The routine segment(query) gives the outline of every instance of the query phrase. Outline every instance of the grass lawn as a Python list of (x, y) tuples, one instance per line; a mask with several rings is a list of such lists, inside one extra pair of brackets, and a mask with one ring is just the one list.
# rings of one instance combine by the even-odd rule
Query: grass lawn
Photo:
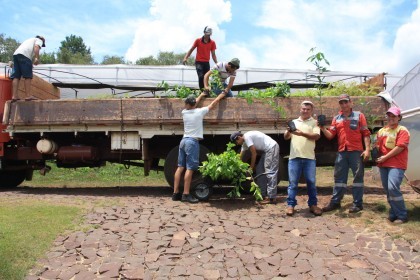
[(144, 176), (143, 168), (135, 166), (125, 167), (124, 165), (107, 163), (107, 165), (100, 168), (90, 168), (86, 167), (74, 169), (57, 168), (54, 164), (50, 164), (52, 170), (44, 176), (40, 175), (38, 171), (34, 171), (33, 180), (31, 181), (25, 181), (22, 185), (33, 187), (100, 187), (131, 186), (163, 186), (167, 185), (163, 171), (150, 171), (149, 176)]
[(38, 201), (33, 199), (17, 200), (9, 201), (0, 197), (0, 278), (5, 280), (24, 279), (29, 269), (33, 267), (37, 260), (44, 255), (47, 250), (52, 247), (52, 242), (61, 234), (68, 230), (74, 229), (82, 214), (82, 209), (78, 207), (61, 205), (56, 205)]

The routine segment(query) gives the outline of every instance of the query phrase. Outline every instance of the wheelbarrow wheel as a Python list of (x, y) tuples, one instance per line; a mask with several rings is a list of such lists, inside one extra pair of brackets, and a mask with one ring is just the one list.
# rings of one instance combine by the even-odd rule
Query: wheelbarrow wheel
[(207, 201), (211, 195), (213, 191), (213, 187), (207, 182), (199, 182), (201, 183), (194, 184), (190, 190), (191, 194), (201, 201)]

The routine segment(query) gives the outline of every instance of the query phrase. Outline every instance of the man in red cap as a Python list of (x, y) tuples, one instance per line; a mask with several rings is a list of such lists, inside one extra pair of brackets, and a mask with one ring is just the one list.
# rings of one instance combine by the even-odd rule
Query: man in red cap
[(340, 110), (339, 114), (334, 117), (331, 125), (328, 129), (324, 126), (319, 126), (327, 139), (332, 140), (336, 135), (338, 138), (338, 151), (335, 163), (334, 172), (334, 183), (333, 194), (330, 203), (321, 210), (326, 212), (341, 208), (341, 201), (346, 191), (349, 169), (351, 169), (354, 177), (352, 187), (353, 201), (353, 205), (349, 210), (350, 213), (356, 213), (363, 210), (364, 165), (363, 162), (369, 159), (370, 155), (370, 132), (368, 128), (366, 119), (363, 113), (352, 110), (352, 102), (349, 95), (345, 94), (340, 94), (339, 99)]
[(400, 186), (404, 177), (404, 173), (407, 168), (408, 156), (408, 147), (410, 139), (410, 134), (406, 127), (399, 125), (399, 121), (401, 120), (401, 110), (397, 107), (391, 107), (386, 113), (388, 121), (387, 125), (377, 132), (377, 140), (376, 144), (380, 155), (377, 160), (377, 166), (379, 167), (382, 185), (387, 195), (387, 199), (390, 207), (388, 220), (395, 224), (405, 223), (407, 220), (407, 211), (401, 191)]

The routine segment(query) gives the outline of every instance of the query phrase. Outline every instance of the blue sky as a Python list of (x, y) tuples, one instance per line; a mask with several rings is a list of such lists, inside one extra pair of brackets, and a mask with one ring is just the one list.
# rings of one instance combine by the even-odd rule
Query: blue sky
[(38, 34), (46, 37), (47, 52), (57, 51), (62, 41), (71, 34), (82, 37), (86, 45), (90, 47), (96, 62), (101, 62), (104, 55), (114, 55), (121, 56), (130, 61), (150, 55), (156, 56), (160, 51), (186, 52), (191, 46), (194, 39), (202, 35), (203, 28), (207, 25), (213, 27), (213, 38), (217, 44), (217, 55), (220, 61), (236, 57), (240, 58), (242, 68), (307, 69), (315, 68), (305, 60), (309, 55), (310, 48), (315, 47), (324, 54), (330, 62), (329, 70), (373, 73), (386, 72), (397, 75), (403, 75), (420, 62), (420, 0), (282, 0), (139, 0), (135, 1), (109, 0), (96, 1), (90, 0), (56, 0), (18, 1), (0, 0), (1, 33), (21, 41)]

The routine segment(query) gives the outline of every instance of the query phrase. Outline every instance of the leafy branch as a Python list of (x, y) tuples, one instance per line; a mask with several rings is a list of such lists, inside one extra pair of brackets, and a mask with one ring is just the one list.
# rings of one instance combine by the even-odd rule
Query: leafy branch
[(211, 97), (215, 97), (216, 95), (214, 92), (217, 90), (222, 90), (224, 89), (223, 84), (221, 80), (220, 74), (218, 70), (214, 69), (212, 71), (211, 69), (210, 80), (210, 95)]
[(165, 95), (165, 96), (170, 97), (181, 98), (185, 98), (189, 96), (190, 94), (194, 94), (196, 96), (198, 95), (198, 91), (187, 87), (183, 85), (181, 86), (177, 85), (173, 88), (170, 88), (169, 84), (167, 82), (163, 81), (157, 85), (157, 88), (162, 88)]
[[(208, 154), (208, 160), (203, 162), (199, 169), (203, 176), (210, 177), (214, 182), (227, 181), (231, 183), (234, 187), (232, 191), (228, 193), (228, 197), (232, 198), (241, 196), (241, 191), (243, 190), (242, 183), (251, 179), (245, 175), (250, 173), (249, 164), (242, 161), (240, 157), (233, 148), (236, 145), (228, 142), (226, 151), (219, 155), (214, 154), (212, 153)], [(262, 200), (261, 190), (257, 184), (252, 180), (250, 190), (257, 201)]]
[(324, 102), (322, 100), (322, 94), (323, 96), (322, 88), (324, 81), (325, 77), (323, 75), (324, 72), (328, 71), (326, 65), (330, 65), (329, 61), (325, 58), (325, 55), (321, 52), (315, 52), (316, 47), (314, 47), (310, 49), (310, 53), (311, 55), (306, 59), (315, 66), (318, 73), (315, 77), (317, 78), (318, 84), (316, 85), (319, 101), (321, 113), (322, 115), (322, 106)]

